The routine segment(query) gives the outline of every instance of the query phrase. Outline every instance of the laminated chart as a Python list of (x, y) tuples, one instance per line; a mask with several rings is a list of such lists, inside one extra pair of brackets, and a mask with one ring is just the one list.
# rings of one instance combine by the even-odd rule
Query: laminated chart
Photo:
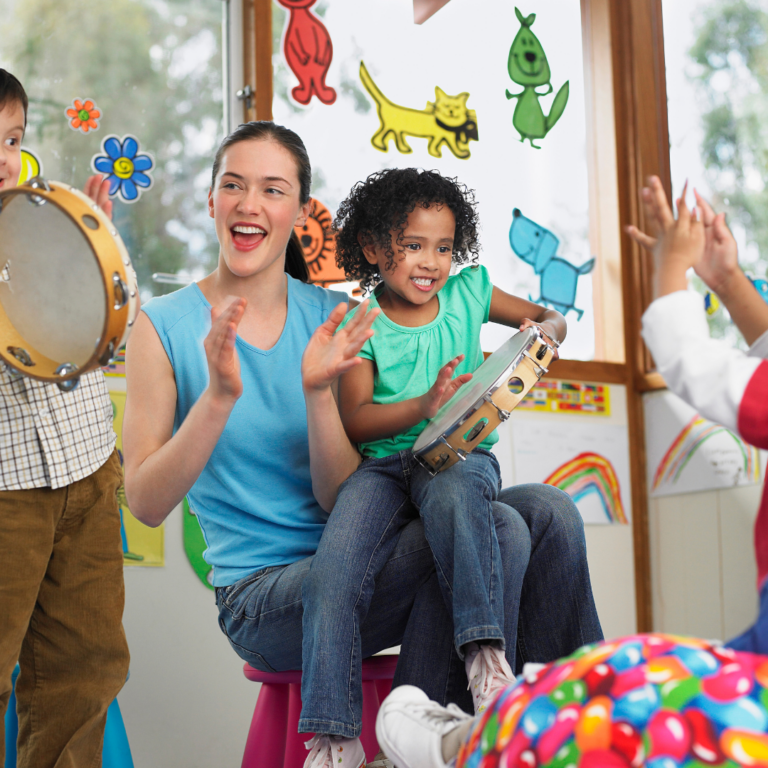
[(517, 406), (517, 410), (554, 413), (573, 413), (588, 415), (610, 416), (610, 387), (603, 385), (555, 380), (543, 380), (534, 385), (522, 402)]

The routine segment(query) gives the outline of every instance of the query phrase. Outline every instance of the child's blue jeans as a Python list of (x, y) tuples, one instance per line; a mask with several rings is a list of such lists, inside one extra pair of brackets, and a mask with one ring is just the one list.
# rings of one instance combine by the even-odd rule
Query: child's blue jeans
[[(412, 519), (401, 531), (391, 556), (376, 580), (370, 610), (360, 629), (361, 644), (357, 646), (349, 639), (339, 647), (328, 649), (319, 661), (322, 668), (313, 689), (304, 691), (305, 714), (312, 714), (314, 730), (350, 737), (360, 734), (362, 710), (361, 660), (387, 647), (402, 644), (393, 685), (411, 684), (421, 688), (432, 699), (441, 703), (456, 702), (472, 711), (464, 665), (454, 649), (452, 618), (444, 603), (432, 553), (424, 535), (424, 525), (414, 508), (401, 512)], [(528, 484), (503, 489), (493, 504), (495, 528), (503, 559), (506, 654), (517, 673), (524, 662), (546, 662), (569, 654), (582, 645), (603, 639), (591, 590), (582, 519), (571, 498), (559, 489), (541, 484)], [(262, 569), (231, 585), (215, 589), (221, 628), (240, 657), (263, 672), (302, 669), (303, 618), (302, 589), (313, 568), (314, 556), (290, 564)], [(325, 606), (332, 622), (345, 618), (330, 599)], [(364, 525), (365, 506), (359, 504), (357, 526)], [(316, 579), (313, 589), (324, 595), (323, 579)], [(322, 539), (336, 535), (337, 529), (328, 525)], [(354, 544), (355, 529), (348, 533)], [(326, 688), (327, 681), (337, 682)]]
[(768, 581), (762, 587), (760, 594), (758, 615), (754, 624), (737, 637), (729, 641), (724, 645), (735, 650), (761, 654), (768, 654)]
[[(303, 587), (303, 645), (302, 712), (299, 730), (318, 731), (324, 722), (313, 692), (337, 690), (339, 698), (346, 698), (349, 686), (349, 674), (339, 674), (329, 656), (340, 654), (354, 660), (355, 667), (361, 663), (361, 631), (373, 597), (376, 578), (390, 558), (403, 527), (413, 519), (415, 506), (423, 522), (425, 536), (433, 554), (442, 597), (454, 622), (452, 637), (457, 653), (463, 658), (462, 646), (473, 641), (497, 641), (504, 647), (504, 587), (500, 552), (494, 525), (493, 504), (500, 489), (500, 470), (495, 456), (481, 448), (433, 478), (416, 460), (410, 450), (382, 458), (366, 459), (342, 486)], [(513, 589), (517, 604), (529, 553), (525, 550)]]

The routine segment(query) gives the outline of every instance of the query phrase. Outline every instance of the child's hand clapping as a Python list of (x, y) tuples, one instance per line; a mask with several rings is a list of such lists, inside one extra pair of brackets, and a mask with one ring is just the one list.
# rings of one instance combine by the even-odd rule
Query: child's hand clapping
[(654, 176), (649, 179), (649, 185), (641, 191), (646, 217), (653, 235), (644, 234), (634, 227), (628, 227), (627, 231), (634, 240), (647, 249), (653, 251), (655, 266), (655, 295), (660, 296), (687, 289), (686, 273), (689, 268), (698, 266), (703, 259), (706, 239), (704, 224), (698, 217), (695, 209), (690, 212), (685, 201), (687, 182), (678, 201), (678, 217), (676, 221), (670, 207), (660, 180)]
[(461, 363), (465, 356), (462, 354), (452, 360), (441, 369), (434, 384), (429, 391), (419, 398), (419, 407), (423, 417), (429, 419), (433, 418), (444, 403), (451, 399), (458, 389), (470, 380), (474, 374), (468, 373), (452, 378), (455, 369)]
[(697, 203), (705, 230), (705, 248), (702, 258), (694, 267), (697, 274), (712, 291), (719, 294), (723, 292), (728, 282), (741, 271), (738, 262), (738, 251), (736, 242), (730, 230), (725, 223), (725, 214), (721, 213), (716, 215), (710, 205), (694, 190)]

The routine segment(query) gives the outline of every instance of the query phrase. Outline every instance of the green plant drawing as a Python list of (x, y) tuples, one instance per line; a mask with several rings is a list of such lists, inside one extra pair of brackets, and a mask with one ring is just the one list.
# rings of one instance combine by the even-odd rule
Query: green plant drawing
[[(545, 115), (539, 99), (553, 92), (551, 81), (551, 72), (545, 52), (539, 40), (531, 30), (537, 14), (524, 17), (517, 7), (515, 12), (521, 26), (511, 46), (508, 61), (508, 73), (513, 82), (524, 87), (522, 92), (515, 94), (506, 89), (506, 99), (518, 99), (513, 118), (513, 125), (520, 135), (520, 142), (528, 140), (533, 148), (540, 148), (533, 139), (543, 139), (555, 125), (564, 112), (569, 96), (569, 81), (565, 82), (556, 95), (549, 113)], [(542, 86), (547, 86), (547, 90), (541, 93), (535, 89)]]

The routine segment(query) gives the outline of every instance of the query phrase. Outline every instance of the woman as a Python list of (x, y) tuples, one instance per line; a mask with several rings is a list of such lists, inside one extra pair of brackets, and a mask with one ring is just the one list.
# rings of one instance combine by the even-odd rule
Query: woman
[[(301, 668), (302, 639), (302, 586), (340, 486), (361, 460), (344, 433), (335, 403), (335, 382), (340, 374), (357, 364), (356, 353), (371, 334), (372, 312), (334, 334), (347, 309), (346, 296), (306, 284), (307, 269), (293, 229), (308, 217), (311, 169), (304, 145), (294, 132), (265, 122), (244, 124), (223, 142), (214, 162), (209, 207), (220, 245), (218, 268), (199, 283), (148, 303), (137, 320), (126, 358), (128, 395), (123, 431), (126, 465), (126, 490), (132, 512), (145, 523), (156, 527), (187, 494), (208, 542), (206, 558), (213, 566), (220, 625), (238, 654), (252, 665), (266, 671)], [(520, 661), (553, 659), (602, 636), (592, 600), (581, 521), (567, 496), (554, 489), (537, 499), (526, 486), (503, 492), (498, 498), (517, 512), (499, 512), (495, 523), (504, 561), (504, 582), (515, 585), (505, 606), (505, 633), (512, 648), (519, 629)], [(399, 643), (402, 647), (394, 684), (411, 683), (438, 701), (466, 701), (464, 667), (452, 648), (452, 621), (442, 601), (431, 554), (415, 511), (414, 521), (404, 528), (394, 553), (377, 580), (372, 605), (361, 631), (363, 657)], [(307, 765), (359, 768), (361, 761), (355, 742), (360, 730), (362, 708), (357, 660), (341, 654), (324, 662), (351, 681), (342, 701), (304, 679), (302, 728), (318, 731)], [(348, 745), (341, 764), (332, 755), (332, 749)], [(517, 607), (521, 589), (523, 605), (518, 626)]]

